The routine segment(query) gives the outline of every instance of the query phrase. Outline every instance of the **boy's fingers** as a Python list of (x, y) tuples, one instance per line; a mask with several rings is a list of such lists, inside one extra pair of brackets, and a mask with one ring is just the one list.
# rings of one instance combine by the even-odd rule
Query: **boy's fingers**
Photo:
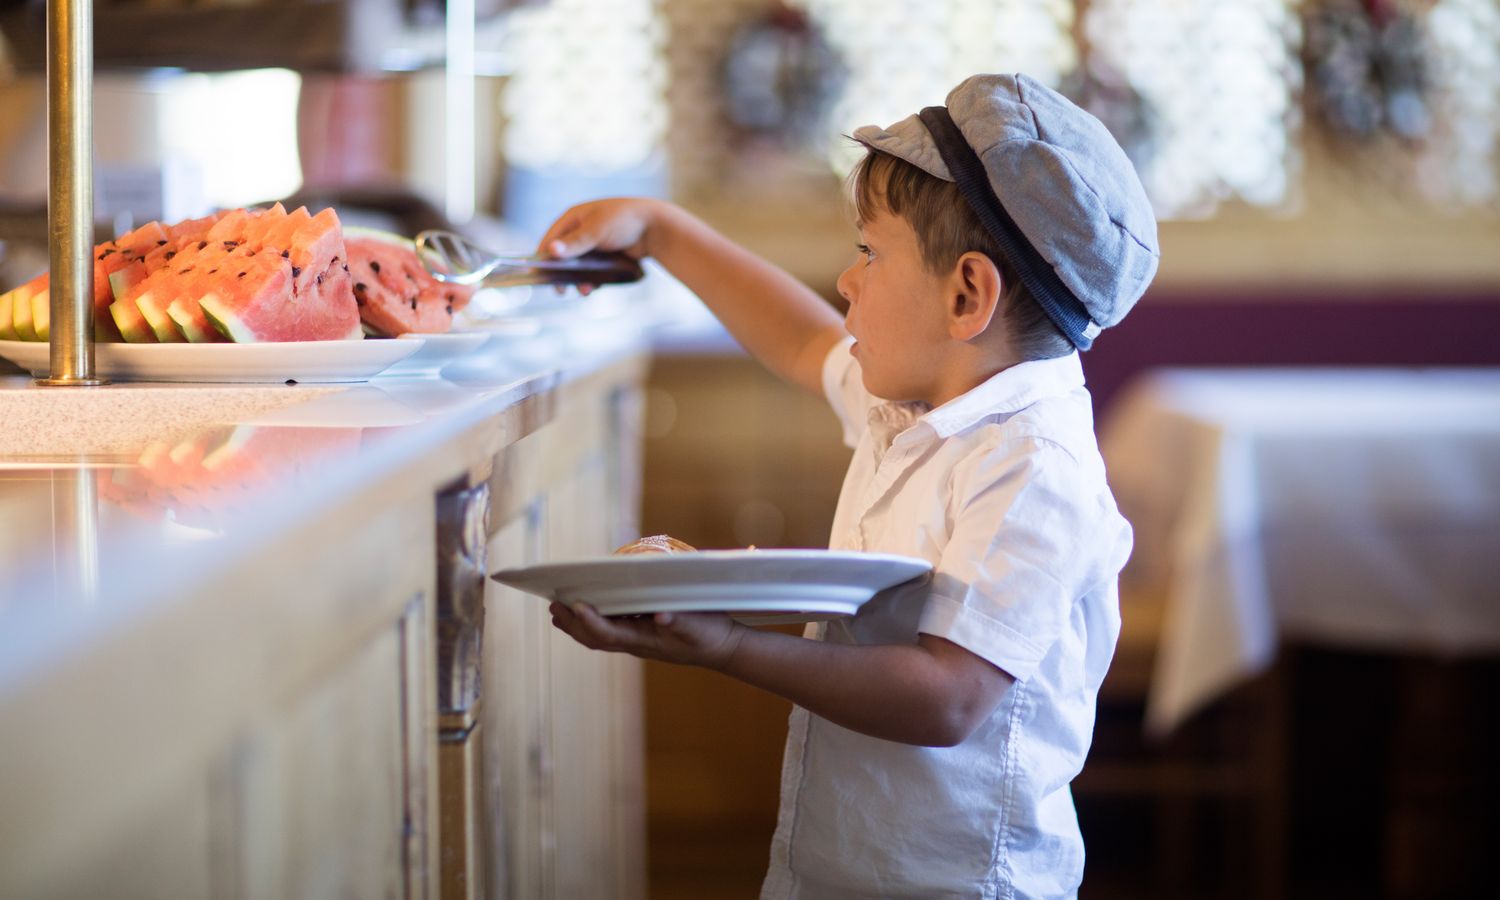
[(543, 238), (542, 254), (558, 258), (570, 258), (596, 248), (600, 242), (599, 236), (583, 229), (582, 222), (575, 220)]
[(546, 256), (563, 256), (570, 255), (567, 251), (572, 244), (580, 243), (579, 230), (582, 224), (577, 211), (569, 211), (553, 223), (542, 237), (537, 249), (538, 254)]
[(583, 627), (591, 637), (605, 647), (615, 649), (638, 649), (649, 643), (650, 635), (646, 632), (649, 627), (646, 623), (622, 619), (611, 619), (603, 616), (590, 606), (581, 603), (575, 608), (575, 612)]

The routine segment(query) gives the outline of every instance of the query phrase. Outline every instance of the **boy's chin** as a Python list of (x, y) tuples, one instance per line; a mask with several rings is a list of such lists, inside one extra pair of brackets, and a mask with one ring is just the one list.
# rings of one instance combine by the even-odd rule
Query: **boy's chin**
[(917, 398), (906, 396), (907, 392), (895, 389), (890, 385), (883, 385), (873, 381), (866, 372), (861, 380), (866, 391), (875, 398), (882, 401), (896, 403), (912, 402)]

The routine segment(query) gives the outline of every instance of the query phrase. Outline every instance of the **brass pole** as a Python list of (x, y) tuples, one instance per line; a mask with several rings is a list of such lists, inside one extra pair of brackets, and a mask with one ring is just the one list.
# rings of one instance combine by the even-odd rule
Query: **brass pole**
[(106, 383), (94, 375), (92, 246), (93, 146), (92, 136), (93, 32), (92, 0), (47, 0), (48, 55), (47, 62), (49, 142), (50, 376), (37, 382), (48, 385), (96, 385)]

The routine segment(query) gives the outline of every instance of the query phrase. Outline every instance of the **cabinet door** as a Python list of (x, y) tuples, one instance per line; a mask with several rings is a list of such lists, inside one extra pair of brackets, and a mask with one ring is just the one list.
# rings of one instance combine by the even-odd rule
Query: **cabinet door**
[[(486, 587), (480, 715), (482, 720), (485, 788), (484, 845), (489, 848), (486, 882), (493, 897), (545, 898), (554, 896), (552, 874), (556, 845), (551, 799), (553, 776), (551, 741), (553, 706), (550, 695), (550, 621), (543, 601), (490, 580)], [(537, 560), (541, 516), (539, 500), (502, 524), (490, 538), (487, 554), (491, 570), (523, 565)]]
[[(564, 897), (632, 898), (641, 895), (644, 883), (644, 833), (641, 731), (641, 663), (632, 657), (588, 650), (554, 628), (550, 634), (554, 714), (552, 741), (557, 772), (566, 774), (553, 780), (557, 836), (557, 896)], [(610, 510), (601, 508), (599, 498), (606, 496), (608, 470), (602, 457), (594, 457), (570, 478), (554, 487), (548, 497), (548, 550), (552, 559), (582, 558), (609, 552), (614, 537)]]
[(0, 897), (435, 898), (434, 794), (436, 722), (432, 654), (432, 506), (413, 500), (322, 520), (317, 535), (289, 534), (259, 554), (198, 583), (192, 597), (165, 597), (156, 614), (102, 635), (96, 644), (0, 699), (0, 797), (5, 798), (0, 835)]
[[(493, 851), (486, 870), (492, 895), (516, 898), (639, 898), (645, 893), (643, 753), (640, 662), (634, 658), (588, 651), (551, 626), (546, 602), (491, 582), (486, 588), (481, 717), (483, 723), (488, 842)], [(499, 520), (492, 523), (487, 552), (491, 569), (602, 555), (634, 535), (639, 407), (634, 390), (607, 385), (572, 392), (554, 420), (497, 456), (492, 488)]]
[[(408, 845), (407, 830), (414, 801), (407, 775), (409, 712), (406, 672), (408, 668), (407, 619), (401, 624), (381, 632), (305, 693), (295, 698), (270, 722), (238, 739), (224, 761), (221, 783), (227, 788), (227, 833), (238, 835), (230, 864), (238, 869), (233, 880), (244, 898), (427, 897), (419, 848)], [(412, 625), (422, 614), (423, 597), (413, 602)]]

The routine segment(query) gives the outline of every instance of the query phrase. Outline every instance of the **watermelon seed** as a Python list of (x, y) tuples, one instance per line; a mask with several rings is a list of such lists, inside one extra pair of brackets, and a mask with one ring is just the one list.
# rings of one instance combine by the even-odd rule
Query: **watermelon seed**
[(216, 268), (212, 269), (210, 269), (207, 274), (214, 274), (219, 270)]
[(289, 250), (283, 250), (280, 255), (284, 259), (289, 259)]
[(413, 296), (409, 298), (409, 302), (413, 310), (417, 309), (417, 296)]
[(292, 270), (292, 275), (294, 279), (300, 276), (301, 268), (293, 265)]
[(243, 278), (247, 273), (244, 271), (242, 271), (238, 273), (237, 278)]
[(136, 261), (143, 263), (145, 262), (145, 256), (141, 255), (136, 257)]
[(186, 274), (193, 271), (194, 267), (193, 266), (189, 266), (179, 271), (179, 274)]
[(111, 254), (117, 252), (117, 248), (112, 247), (106, 249), (99, 255), (98, 259), (102, 260)]
[(169, 242), (165, 239), (157, 240), (157, 246), (161, 246), (165, 245)]
[(248, 250), (246, 255), (247, 257), (251, 257), (255, 256), (256, 252), (256, 251), (252, 250)]
[(227, 249), (233, 249), (239, 245), (239, 241), (224, 241), (223, 246)]
[(450, 303), (445, 306), (446, 313), (451, 316), (453, 312), (453, 307), (451, 303)]
[(350, 272), (349, 267), (346, 263), (342, 268), (345, 273)]
[(201, 250), (205, 249), (207, 245), (207, 241), (201, 241), (198, 245), (198, 249)]
[(164, 254), (164, 258), (167, 260), (170, 260), (175, 257), (177, 251), (169, 251)]
[(316, 278), (316, 284), (321, 285), (324, 279), (324, 275), (320, 273)]
[(378, 261), (371, 261), (370, 264), (372, 271), (378, 274), (380, 271), (380, 266)]
[(355, 293), (362, 293), (367, 290), (367, 286), (363, 283), (355, 283), (354, 288)]

